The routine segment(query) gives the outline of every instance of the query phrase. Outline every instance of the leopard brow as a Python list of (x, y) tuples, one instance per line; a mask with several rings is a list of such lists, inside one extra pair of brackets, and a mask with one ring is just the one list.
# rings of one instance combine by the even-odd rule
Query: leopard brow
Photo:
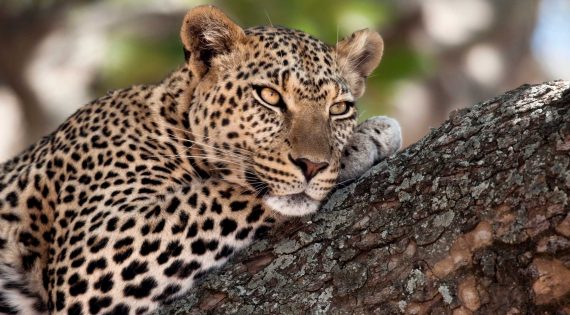
[(355, 100), (351, 94), (349, 89), (346, 88), (346, 86), (338, 82), (334, 85), (335, 94), (333, 98), (334, 100), (338, 100), (341, 95), (346, 95), (349, 97), (341, 97), (344, 98), (340, 101), (352, 102), (355, 102)]
[(290, 75), (290, 73), (289, 69), (285, 69), (283, 70), (282, 70), (279, 76), (280, 85), (284, 92), (287, 92), (287, 86), (289, 81)]
[(336, 100), (338, 97), (339, 96), (340, 88), (339, 86), (335, 84), (334, 87), (335, 95), (334, 93), (333, 100)]
[(281, 74), (275, 73), (270, 76), (268, 76), (268, 81), (272, 83), (274, 85), (278, 87), (284, 91), (284, 86), (281, 84), (280, 75)]

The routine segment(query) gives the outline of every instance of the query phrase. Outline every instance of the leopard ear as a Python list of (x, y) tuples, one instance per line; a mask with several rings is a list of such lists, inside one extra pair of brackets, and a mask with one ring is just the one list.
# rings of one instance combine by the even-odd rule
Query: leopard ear
[(337, 63), (342, 73), (347, 80), (354, 96), (359, 97), (364, 93), (365, 85), (365, 80), (379, 64), (383, 53), (383, 41), (381, 37), (377, 32), (364, 29), (354, 33), (349, 37), (344, 39), (336, 45), (335, 49), (337, 57)]
[(226, 54), (232, 51), (238, 43), (245, 39), (245, 34), (242, 28), (235, 23), (219, 9), (213, 6), (207, 5), (196, 7), (190, 10), (185, 16), (180, 35), (184, 47), (186, 59), (188, 63), (196, 67), (199, 72), (203, 74), (209, 70), (213, 58), (219, 55)]

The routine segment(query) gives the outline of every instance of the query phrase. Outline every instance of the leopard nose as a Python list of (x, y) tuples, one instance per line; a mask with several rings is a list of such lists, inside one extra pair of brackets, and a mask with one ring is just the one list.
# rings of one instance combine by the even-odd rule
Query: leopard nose
[(328, 167), (330, 163), (324, 162), (314, 162), (306, 158), (294, 158), (289, 154), (289, 159), (297, 166), (302, 170), (304, 176), (308, 182), (321, 171)]

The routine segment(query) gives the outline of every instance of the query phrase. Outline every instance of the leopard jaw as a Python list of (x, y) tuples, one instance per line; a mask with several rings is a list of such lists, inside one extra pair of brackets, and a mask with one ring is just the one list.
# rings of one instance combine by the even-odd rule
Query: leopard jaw
[(266, 195), (263, 200), (267, 206), (273, 210), (286, 216), (302, 216), (306, 215), (311, 214), (317, 211), (319, 207), (321, 202), (313, 199), (308, 196), (304, 193), (295, 194), (282, 196)]

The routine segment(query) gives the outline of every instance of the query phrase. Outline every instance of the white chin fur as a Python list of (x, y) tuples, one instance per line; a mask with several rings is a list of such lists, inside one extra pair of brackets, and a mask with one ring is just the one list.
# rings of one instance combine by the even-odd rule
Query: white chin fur
[(313, 213), (317, 211), (320, 205), (320, 201), (315, 200), (301, 193), (301, 194), (288, 195), (284, 196), (265, 196), (263, 199), (266, 205), (273, 210), (282, 214), (286, 216), (302, 216)]

